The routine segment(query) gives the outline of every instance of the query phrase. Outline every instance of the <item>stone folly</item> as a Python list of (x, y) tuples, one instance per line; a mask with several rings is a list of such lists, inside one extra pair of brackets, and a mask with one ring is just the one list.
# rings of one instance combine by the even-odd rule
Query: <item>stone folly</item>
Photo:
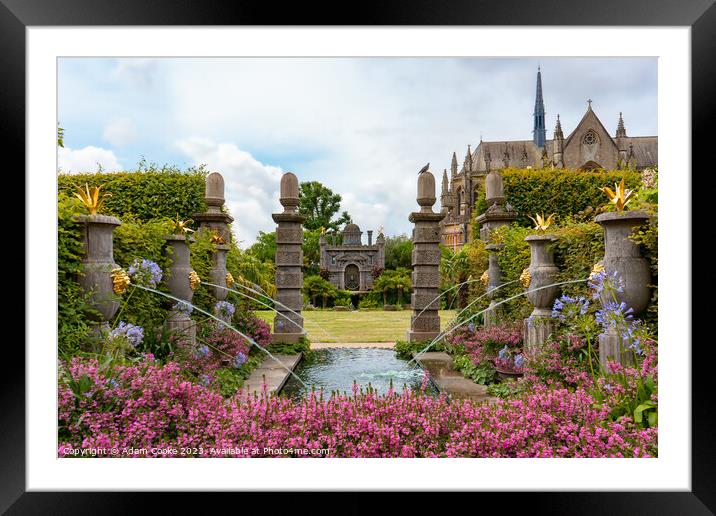
[(490, 300), (490, 304), (487, 310), (484, 314), (484, 325), (488, 328), (494, 326), (497, 322), (497, 309), (495, 305), (499, 296), (494, 290), (502, 285), (502, 272), (498, 264), (497, 252), (503, 248), (505, 244), (490, 244), (484, 247), (489, 253), (488, 279), (487, 292)]
[[(645, 310), (650, 300), (651, 273), (648, 261), (641, 254), (639, 245), (629, 238), (635, 229), (649, 220), (649, 216), (645, 211), (632, 211), (609, 212), (598, 215), (594, 220), (604, 228), (605, 254), (602, 263), (608, 275), (616, 272), (624, 284), (623, 292), (614, 294), (617, 302), (624, 302), (628, 308), (632, 309), (635, 318)], [(634, 364), (633, 352), (626, 347), (616, 329), (610, 329), (599, 337), (600, 362), (605, 365), (608, 360), (626, 364)], [(611, 296), (603, 293), (600, 300), (603, 304), (609, 301), (614, 301)]]
[(480, 239), (488, 241), (492, 232), (499, 227), (512, 223), (517, 218), (517, 212), (506, 202), (502, 177), (500, 173), (493, 171), (486, 175), (486, 199), (488, 206), (487, 211), (476, 218), (476, 222), (480, 225)]
[(109, 322), (116, 313), (120, 306), (119, 299), (114, 293), (111, 271), (119, 266), (114, 262), (113, 251), (113, 230), (121, 224), (120, 220), (114, 217), (103, 215), (83, 215), (76, 218), (83, 225), (82, 238), (84, 253), (81, 263), (81, 272), (77, 280), (84, 292), (90, 293), (90, 307), (94, 310), (87, 315), (92, 328), (92, 333), (90, 337), (90, 347), (95, 349), (101, 335), (109, 331)]
[[(200, 232), (210, 231), (214, 236), (214, 252), (212, 258), (213, 263), (209, 273), (209, 282), (226, 288), (226, 277), (227, 273), (226, 262), (226, 256), (231, 238), (231, 233), (229, 225), (234, 219), (224, 211), (224, 180), (220, 173), (212, 172), (206, 176), (205, 197), (207, 208), (206, 213), (194, 214), (194, 220), (198, 223)], [(214, 297), (220, 301), (226, 299), (228, 291), (222, 288), (209, 287)]]
[(272, 215), (273, 219), (277, 224), (276, 237), (277, 248), (276, 253), (276, 275), (277, 301), (282, 304), (277, 304), (275, 308), (279, 312), (274, 319), (273, 342), (296, 343), (304, 335), (303, 326), (303, 318), (300, 314), (303, 306), (303, 275), (302, 271), (303, 259), (302, 247), (303, 239), (303, 231), (302, 224), (306, 218), (298, 213), (299, 199), (299, 185), (297, 177), (292, 172), (287, 172), (282, 176), (280, 184), (280, 202), (284, 209), (282, 213), (276, 213)]
[(534, 307), (533, 311), (525, 321), (523, 330), (524, 338), (524, 348), (527, 353), (535, 353), (546, 341), (555, 328), (555, 323), (551, 317), (554, 301), (559, 293), (559, 287), (555, 286), (544, 288), (554, 283), (558, 269), (554, 264), (553, 251), (550, 245), (556, 238), (553, 234), (537, 234), (528, 236), (524, 239), (529, 243), (531, 250), (531, 259), (529, 270), (531, 278), (527, 291), (527, 297)]
[(435, 190), (435, 180), (432, 172), (426, 171), (418, 175), (417, 201), (420, 207), (420, 211), (411, 213), (408, 220), (414, 224), (412, 238), (414, 246), (412, 257), (413, 272), (412, 277), (413, 289), (411, 306), (413, 311), (410, 329), (408, 333), (408, 340), (412, 342), (422, 341), (435, 338), (440, 333), (440, 325), (438, 291), (440, 280), (439, 266), (441, 257), (440, 245), (440, 221), (445, 217), (444, 213), (435, 213), (432, 208), (436, 201)]
[[(190, 251), (186, 236), (178, 234), (166, 236), (169, 259), (169, 264), (165, 278), (165, 282), (170, 294), (174, 297), (190, 303), (194, 293), (190, 276), (193, 271), (190, 264)], [(172, 305), (167, 321), (169, 333), (188, 345), (193, 346), (196, 340), (196, 324), (190, 317), (190, 306), (171, 299)]]
[(329, 281), (338, 288), (361, 293), (371, 291), (373, 284), (373, 268), (383, 269), (385, 264), (385, 255), (384, 251), (385, 239), (382, 231), (378, 235), (374, 245), (372, 237), (373, 231), (367, 231), (367, 245), (363, 245), (360, 228), (356, 224), (348, 223), (342, 233), (342, 243), (337, 245), (335, 231), (330, 236), (331, 240), (330, 244), (325, 233), (320, 235), (320, 266), (323, 271), (327, 271)]

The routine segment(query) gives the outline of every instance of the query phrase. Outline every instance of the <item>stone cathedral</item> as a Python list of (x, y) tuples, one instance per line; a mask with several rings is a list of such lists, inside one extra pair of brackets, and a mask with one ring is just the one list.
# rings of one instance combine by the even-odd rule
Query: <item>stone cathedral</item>
[(585, 114), (572, 132), (565, 137), (558, 113), (552, 139), (546, 140), (545, 111), (543, 97), (541, 71), (538, 67), (535, 106), (533, 116), (533, 136), (531, 140), (504, 141), (480, 141), (474, 152), (469, 144), (461, 169), (458, 164), (457, 155), (453, 151), (450, 173), (445, 169), (442, 179), (441, 206), (445, 217), (441, 224), (442, 244), (458, 250), (473, 238), (471, 221), (478, 188), (484, 186), (485, 176), (492, 170), (508, 168), (560, 168), (585, 170), (631, 168), (639, 170), (658, 166), (658, 136), (628, 136), (622, 114), (620, 112), (615, 133), (612, 137), (592, 108), (592, 101), (588, 100)]

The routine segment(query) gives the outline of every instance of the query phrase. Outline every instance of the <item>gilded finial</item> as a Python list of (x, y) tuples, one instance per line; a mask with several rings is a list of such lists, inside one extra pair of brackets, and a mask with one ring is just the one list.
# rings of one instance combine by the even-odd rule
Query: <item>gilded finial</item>
[(213, 244), (222, 245), (226, 243), (224, 237), (216, 230), (214, 230), (211, 235), (210, 242)]
[(96, 215), (99, 210), (103, 207), (104, 201), (107, 197), (111, 196), (111, 194), (105, 192), (100, 195), (100, 191), (104, 185), (95, 186), (90, 189), (86, 182), (84, 190), (81, 186), (77, 186), (77, 192), (75, 192), (75, 196), (79, 199), (88, 211), (90, 215)]
[(615, 183), (614, 188), (616, 189), (612, 190), (608, 187), (604, 187), (599, 190), (603, 191), (608, 196), (610, 203), (614, 204), (616, 211), (623, 211), (628, 203), (632, 200), (635, 194), (632, 190), (626, 189), (623, 177), (619, 184)]
[(553, 213), (545, 219), (543, 214), (538, 214), (533, 218), (532, 216), (528, 216), (535, 224), (534, 229), (538, 230), (543, 231), (547, 230), (554, 220), (555, 214)]
[(173, 234), (179, 234), (183, 235), (189, 232), (193, 232), (194, 230), (188, 227), (188, 226), (194, 222), (192, 219), (181, 220), (177, 214), (176, 218), (171, 221)]

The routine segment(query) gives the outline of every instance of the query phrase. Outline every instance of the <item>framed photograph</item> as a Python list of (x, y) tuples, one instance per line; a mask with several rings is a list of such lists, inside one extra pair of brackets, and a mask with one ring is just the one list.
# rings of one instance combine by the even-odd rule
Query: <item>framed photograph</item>
[(710, 411), (706, 350), (692, 348), (692, 173), (710, 146), (699, 144), (714, 114), (716, 8), (712, 2), (654, 2), (647, 12), (636, 2), (522, 4), (433, 4), (362, 6), (349, 26), (304, 9), (265, 13), (262, 4), (108, 3), (1, 0), (4, 81), (2, 104), (8, 146), (24, 165), (26, 186), (26, 349), (9, 346), (4, 418), (2, 508), (10, 514), (53, 512), (59, 504), (74, 513), (94, 512), (94, 499), (120, 513), (133, 509), (125, 491), (442, 491), (527, 492), (509, 502), (545, 512), (711, 514), (715, 506), (712, 434), (701, 415)]

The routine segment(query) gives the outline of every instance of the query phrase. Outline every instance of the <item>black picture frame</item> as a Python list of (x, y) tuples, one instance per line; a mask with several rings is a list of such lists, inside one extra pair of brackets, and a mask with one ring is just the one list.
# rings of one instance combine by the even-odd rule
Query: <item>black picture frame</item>
[[(27, 26), (160, 25), (432, 25), (690, 26), (692, 31), (692, 169), (708, 171), (707, 157), (712, 157), (711, 133), (716, 117), (716, 7), (713, 0), (602, 0), (597, 3), (584, 0), (502, 1), (467, 0), (440, 2), (431, 0), (385, 1), (373, 4), (362, 3), (338, 9), (338, 4), (288, 3), (279, 8), (271, 2), (239, 0), (232, 2), (213, 2), (197, 0), (63, 0), (0, 0), (0, 119), (4, 128), (4, 148), (16, 159), (16, 168), (5, 170), (14, 174), (25, 169), (25, 30)], [(480, 494), (479, 506), (487, 508), (485, 497), (502, 496), (502, 503), (508, 502), (510, 511), (524, 507), (532, 513), (569, 514), (713, 514), (716, 509), (716, 449), (710, 424), (714, 411), (710, 385), (713, 345), (710, 338), (698, 350), (699, 358), (692, 363), (692, 419), (692, 490), (688, 492), (534, 493)], [(0, 452), (0, 509), (8, 514), (56, 514), (135, 513), (153, 495), (148, 493), (132, 495), (125, 493), (27, 493), (25, 487), (25, 350), (6, 339), (3, 374)], [(187, 493), (173, 493), (162, 501), (165, 511), (179, 506), (184, 513), (198, 498)], [(705, 253), (692, 257), (693, 270), (709, 271)], [(705, 318), (707, 307), (692, 299), (694, 322)], [(402, 511), (421, 506), (423, 496), (406, 501)], [(684, 342), (674, 343), (686, 349), (692, 336), (684, 334)], [(372, 506), (358, 503), (354, 508), (369, 511)], [(293, 494), (291, 504), (301, 504)], [(705, 195), (708, 189), (692, 189)], [(685, 325), (688, 321), (668, 321)], [(449, 504), (449, 498), (437, 503)]]

